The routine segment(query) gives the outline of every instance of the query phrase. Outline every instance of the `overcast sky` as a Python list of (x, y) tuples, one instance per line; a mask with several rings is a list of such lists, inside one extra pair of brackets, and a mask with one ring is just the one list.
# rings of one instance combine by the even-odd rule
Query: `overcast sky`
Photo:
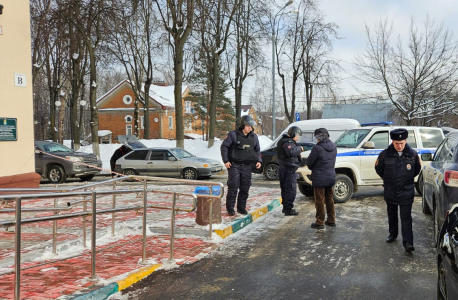
[[(341, 39), (334, 42), (334, 50), (330, 57), (339, 59), (342, 67), (352, 73), (342, 74), (342, 78), (347, 78), (353, 75), (352, 65), (348, 63), (354, 62), (354, 55), (364, 53), (366, 39), (364, 29), (365, 24), (372, 28), (378, 20), (387, 18), (394, 26), (394, 38), (399, 35), (403, 36), (407, 31), (410, 23), (411, 17), (415, 18), (417, 24), (421, 26), (427, 15), (438, 23), (443, 22), (446, 27), (453, 31), (455, 41), (458, 36), (458, 0), (437, 0), (433, 1), (419, 0), (319, 0), (321, 10), (325, 13), (327, 22), (335, 22), (339, 27), (338, 32)], [(352, 88), (352, 84), (359, 86), (362, 84), (353, 78), (342, 80), (343, 96), (347, 96), (356, 94), (356, 90)]]

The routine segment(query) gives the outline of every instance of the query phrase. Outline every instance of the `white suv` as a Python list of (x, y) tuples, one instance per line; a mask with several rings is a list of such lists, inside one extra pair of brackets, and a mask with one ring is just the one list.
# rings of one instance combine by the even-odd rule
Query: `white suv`
[[(353, 193), (357, 191), (359, 186), (376, 186), (384, 184), (382, 180), (375, 171), (375, 162), (380, 152), (387, 148), (391, 142), (389, 135), (389, 131), (398, 128), (404, 128), (408, 130), (408, 134), (407, 143), (418, 152), (420, 159), (422, 165), (429, 162), (422, 162), (421, 159), (421, 154), (426, 153), (435, 153), (436, 149), (444, 138), (444, 134), (440, 128), (413, 126), (369, 126), (345, 131), (335, 142), (337, 149), (336, 168), (336, 181), (334, 189), (334, 201), (337, 203), (343, 203), (352, 197)], [(300, 192), (306, 196), (313, 196), (313, 187), (310, 177), (311, 171), (306, 166), (298, 169), (298, 185)], [(421, 193), (421, 180), (417, 180), (421, 173), (416, 179), (416, 189), (418, 193)], [(302, 158), (306, 159), (311, 151), (306, 151), (301, 154)]]

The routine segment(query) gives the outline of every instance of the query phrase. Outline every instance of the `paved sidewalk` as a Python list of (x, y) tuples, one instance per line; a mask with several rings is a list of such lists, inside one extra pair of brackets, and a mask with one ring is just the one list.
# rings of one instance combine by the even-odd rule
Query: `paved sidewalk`
[[(82, 244), (82, 218), (77, 218), (58, 221), (57, 246), (57, 255), (52, 254), (52, 222), (33, 223), (22, 227), (21, 245), (21, 299), (104, 299), (110, 295), (129, 286), (160, 268), (170, 268), (192, 263), (204, 257), (223, 243), (225, 237), (240, 230), (279, 205), (279, 189), (251, 187), (247, 210), (249, 214), (245, 216), (238, 214), (233, 217), (228, 216), (225, 210), (224, 196), (222, 200), (222, 224), (213, 224), (213, 234), (210, 240), (208, 236), (209, 227), (195, 224), (196, 212), (188, 213), (180, 212), (176, 217), (176, 234), (174, 242), (174, 260), (170, 262), (170, 238), (171, 210), (148, 209), (147, 229), (146, 262), (142, 264), (142, 215), (134, 211), (116, 213), (116, 223), (115, 235), (111, 234), (112, 214), (97, 215), (97, 237), (96, 270), (97, 280), (91, 281), (90, 223), (87, 224), (86, 248)], [(14, 299), (14, 233), (9, 233), (0, 227), (0, 299)], [(23, 207), (53, 207), (53, 199), (36, 199), (23, 202)], [(117, 206), (137, 204), (144, 200), (140, 197), (123, 195), (116, 198)], [(156, 188), (166, 191), (192, 192), (196, 186), (178, 185), (163, 185)], [(150, 197), (147, 203), (170, 206), (171, 194)], [(112, 196), (107, 196), (97, 201), (97, 206), (111, 207)], [(24, 213), (23, 218), (50, 215), (53, 213)], [(14, 213), (0, 214), (0, 220), (14, 219)], [(176, 204), (185, 207), (189, 207), (189, 200), (181, 199)], [(60, 199), (59, 206), (73, 199)], [(82, 210), (82, 206), (70, 210), (73, 212)], [(0, 201), (0, 209), (6, 205)]]

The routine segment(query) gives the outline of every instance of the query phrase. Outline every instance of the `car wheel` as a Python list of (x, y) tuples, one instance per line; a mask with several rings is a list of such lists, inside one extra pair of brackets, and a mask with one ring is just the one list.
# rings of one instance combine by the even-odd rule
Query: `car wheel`
[[(132, 169), (125, 169), (124, 171), (123, 169), (123, 174), (128, 176), (133, 175), (133, 176), (138, 175), (138, 172), (136, 170)], [(131, 181), (131, 182), (135, 180), (133, 179), (129, 179), (126, 181)]]
[(415, 182), (415, 187), (418, 194), (421, 195), (423, 194), (423, 187), (424, 183), (423, 182), (422, 173), (420, 173), (420, 176), (419, 174), (418, 179), (416, 183)]
[(93, 175), (81, 176), (79, 177), (81, 181), (89, 181), (94, 178), (95, 174), (91, 174)]
[(430, 214), (432, 214), (430, 209), (427, 204), (426, 200), (425, 191), (425, 186), (426, 185), (422, 184), (422, 194), (421, 192), (422, 198), (422, 210), (424, 214), (432, 215)]
[(183, 170), (183, 178), (185, 179), (192, 180), (196, 180), (198, 176), (197, 175), (197, 171), (195, 169), (191, 168), (187, 168)]
[(279, 168), (279, 166), (275, 164), (268, 164), (264, 169), (264, 176), (265, 176), (267, 180), (278, 180), (279, 176), (278, 172)]
[(305, 196), (308, 197), (312, 197), (314, 196), (314, 192), (313, 187), (303, 184), (298, 184), (299, 191)]
[(352, 180), (346, 175), (342, 174), (337, 174), (336, 176), (336, 180), (334, 188), (334, 193), (333, 197), (335, 203), (344, 203), (348, 201), (352, 196), (354, 187), (353, 184)]
[(53, 165), (48, 168), (47, 177), (50, 182), (54, 184), (57, 184), (65, 182), (66, 176), (64, 169), (61, 166), (57, 165)]
[(444, 263), (443, 260), (440, 260), (438, 268), (437, 290), (437, 299), (441, 300), (445, 300), (447, 299), (446, 280), (447, 271)]

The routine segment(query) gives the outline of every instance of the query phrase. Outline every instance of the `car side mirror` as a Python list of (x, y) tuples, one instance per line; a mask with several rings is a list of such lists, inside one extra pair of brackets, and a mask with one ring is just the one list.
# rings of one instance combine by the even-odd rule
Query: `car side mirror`
[(35, 149), (34, 152), (36, 154), (41, 154), (41, 152), (37, 149)]
[(365, 149), (375, 149), (375, 145), (374, 142), (370, 141), (364, 143), (362, 148)]
[(168, 161), (176, 161), (177, 159), (175, 157), (171, 156), (172, 157), (168, 157)]
[(420, 155), (422, 156), (421, 157), (422, 161), (432, 161), (433, 159), (432, 153), (424, 153)]

